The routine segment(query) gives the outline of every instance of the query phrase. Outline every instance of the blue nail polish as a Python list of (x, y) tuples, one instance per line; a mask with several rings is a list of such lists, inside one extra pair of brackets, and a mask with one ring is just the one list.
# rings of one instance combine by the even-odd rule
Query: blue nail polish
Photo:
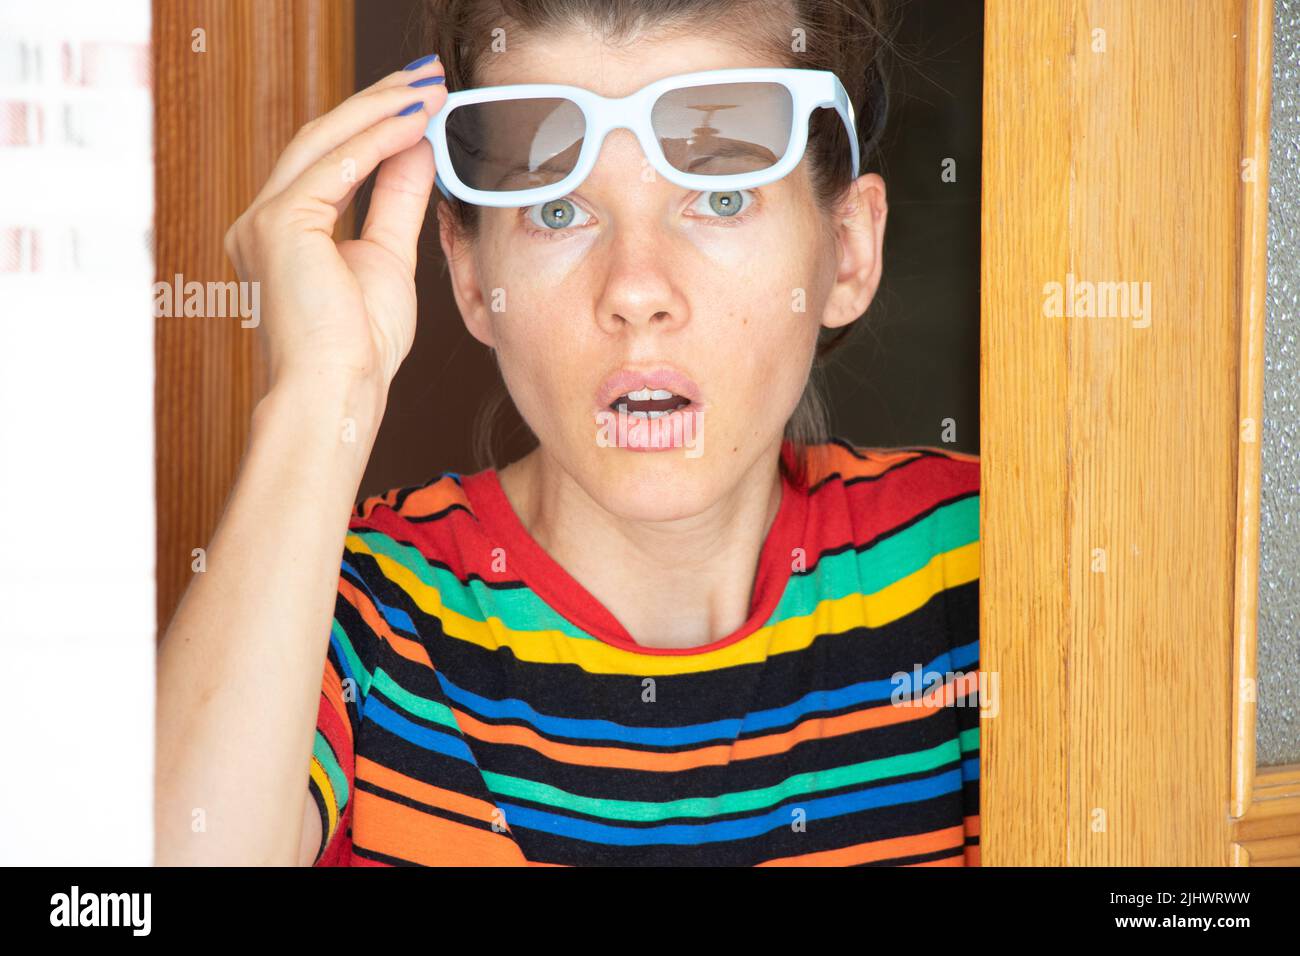
[(422, 101), (418, 101), (411, 104), (395, 115), (398, 116), (404, 116), (409, 115), (421, 109), (424, 105)]
[(415, 70), (429, 63), (436, 61), (438, 58), (438, 54), (432, 54), (420, 58), (412, 62), (403, 68), (406, 71), (410, 71)]
[(431, 76), (413, 82), (407, 85), (413, 87), (424, 87), (444, 83), (446, 78), (442, 76)]

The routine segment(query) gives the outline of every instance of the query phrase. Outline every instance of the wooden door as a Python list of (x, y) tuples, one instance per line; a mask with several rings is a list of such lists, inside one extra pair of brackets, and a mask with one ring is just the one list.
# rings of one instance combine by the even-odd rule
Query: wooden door
[[(153, 41), (156, 171), (156, 260), (158, 281), (228, 282), (237, 278), (223, 250), (224, 232), (262, 187), (283, 147), (302, 125), (353, 93), (353, 6), (351, 0), (153, 0)], [(216, 526), (246, 447), (251, 410), (266, 387), (254, 328), (246, 328), (239, 318), (174, 317), (156, 319), (156, 384), (155, 388), (158, 634), (161, 638), (192, 572), (193, 548), (204, 548)], [(339, 236), (352, 228), (350, 216), (340, 225)]]
[(1000, 707), (982, 726), (982, 850), (984, 864), (1197, 865), (1300, 860), (1300, 774), (1294, 766), (1254, 774), (1253, 666), (1258, 510), (1260, 406), (1272, 4), (1268, 1), (989, 0), (986, 5), (982, 298), (982, 666), (999, 677)]

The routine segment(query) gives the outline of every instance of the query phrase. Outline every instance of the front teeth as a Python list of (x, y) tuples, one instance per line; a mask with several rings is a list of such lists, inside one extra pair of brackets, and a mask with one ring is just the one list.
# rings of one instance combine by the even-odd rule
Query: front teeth
[[(630, 401), (645, 401), (670, 399), (673, 395), (672, 391), (661, 389), (653, 389), (647, 388), (629, 392), (624, 397)], [(649, 411), (633, 410), (629, 411), (625, 404), (620, 403), (619, 407), (621, 411), (630, 416), (653, 419), (672, 414), (672, 410), (657, 410)]]

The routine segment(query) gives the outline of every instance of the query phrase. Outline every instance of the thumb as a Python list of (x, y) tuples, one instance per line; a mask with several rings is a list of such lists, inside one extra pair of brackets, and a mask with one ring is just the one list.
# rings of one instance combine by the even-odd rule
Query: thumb
[(383, 161), (378, 169), (365, 222), (359, 238), (385, 248), (405, 262), (413, 274), (416, 264), (418, 239), (425, 217), (435, 177), (435, 167), (432, 148), (427, 139), (422, 137), (416, 143)]

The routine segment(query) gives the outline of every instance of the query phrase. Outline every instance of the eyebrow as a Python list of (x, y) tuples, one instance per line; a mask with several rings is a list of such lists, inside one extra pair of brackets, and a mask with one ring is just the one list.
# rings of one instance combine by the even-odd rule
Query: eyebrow
[(729, 139), (717, 139), (708, 153), (692, 158), (687, 171), (692, 172), (699, 166), (716, 159), (747, 157), (763, 161), (770, 165), (776, 163), (780, 158), (767, 148), (748, 142)]
[[(716, 139), (708, 154), (693, 157), (686, 171), (693, 172), (700, 166), (718, 159), (745, 157), (756, 159), (771, 165), (776, 163), (780, 157), (767, 148), (744, 141), (729, 139)], [(553, 157), (536, 166), (517, 165), (504, 172), (497, 180), (493, 188), (500, 190), (513, 181), (541, 172), (554, 174), (547, 182), (533, 185), (550, 185), (572, 172), (572, 166), (557, 166)]]
[(508, 183), (535, 173), (544, 172), (554, 174), (547, 182), (533, 185), (547, 185), (557, 181), (572, 171), (572, 167), (565, 168), (556, 166), (550, 159), (535, 167), (524, 165), (518, 165), (511, 168), (498, 178), (494, 188), (501, 189)]

